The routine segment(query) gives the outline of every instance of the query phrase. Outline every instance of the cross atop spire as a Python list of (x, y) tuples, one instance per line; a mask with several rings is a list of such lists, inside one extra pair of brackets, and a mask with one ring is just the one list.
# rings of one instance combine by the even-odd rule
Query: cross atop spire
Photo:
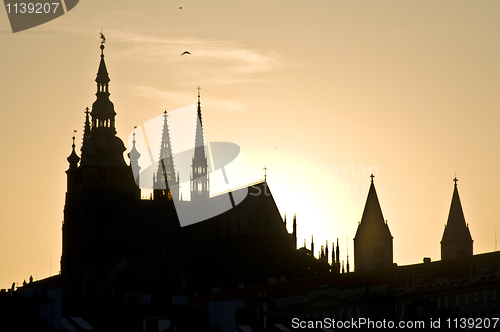
[(458, 180), (456, 176), (456, 174), (454, 180), (453, 178), (454, 184), (456, 187), (457, 185)]
[(370, 176), (371, 180), (371, 183), (373, 183), (373, 180), (375, 176), (374, 177), (373, 172)]
[(263, 169), (265, 172), (265, 182), (268, 182), (266, 181), (267, 177), (267, 169), (268, 169), (266, 165)]

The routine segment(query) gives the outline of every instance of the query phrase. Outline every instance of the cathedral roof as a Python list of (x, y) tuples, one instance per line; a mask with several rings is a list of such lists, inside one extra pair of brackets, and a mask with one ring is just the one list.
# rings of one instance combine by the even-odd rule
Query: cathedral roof
[(374, 237), (378, 238), (383, 237), (388, 237), (392, 238), (389, 228), (384, 219), (379, 202), (378, 198), (372, 178), (371, 185), (368, 194), (366, 202), (361, 221), (359, 225), (356, 233), (355, 238), (362, 237)]
[(455, 177), (454, 182), (455, 180), (454, 190), (453, 194), (449, 213), (447, 223), (443, 234), (442, 241), (472, 241), (472, 238), (470, 232), (466, 223), (457, 187), (457, 180)]

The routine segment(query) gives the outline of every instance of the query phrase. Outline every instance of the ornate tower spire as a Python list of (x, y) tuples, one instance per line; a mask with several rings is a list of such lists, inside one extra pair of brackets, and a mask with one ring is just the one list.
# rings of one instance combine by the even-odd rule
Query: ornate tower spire
[(123, 167), (127, 166), (123, 157), (123, 153), (126, 149), (120, 138), (116, 137), (114, 104), (109, 99), (109, 92), (108, 85), (110, 80), (104, 59), (104, 37), (101, 33), (101, 43), (100, 47), (101, 51), (99, 67), (95, 81), (97, 84), (96, 100), (92, 105), (92, 110), (90, 113), (91, 119), (89, 119), (89, 111), (87, 107), (86, 112), (86, 117), (84, 129), (84, 141), (82, 145), (81, 166), (91, 165), (106, 166), (118, 166)]
[[(116, 136), (115, 125), (115, 113), (113, 104), (109, 99), (108, 83), (110, 81), (104, 60), (104, 36), (101, 35), (100, 56), (100, 61), (96, 79), (97, 86), (96, 99), (92, 106), (92, 111), (86, 108), (81, 159), (79, 163), (73, 146), (73, 153), (68, 159), (71, 168), (67, 171), (67, 189), (64, 216), (61, 265), (61, 273), (92, 265), (110, 259), (118, 252), (122, 253), (129, 252), (129, 247), (124, 247), (124, 241), (120, 241), (116, 236), (101, 235), (105, 232), (118, 229), (133, 218), (135, 212), (134, 203), (140, 201), (140, 189), (134, 181), (133, 169), (125, 162), (123, 152), (126, 150), (122, 140)], [(130, 155), (132, 165), (139, 155), (135, 155), (133, 148)]]
[(354, 267), (355, 271), (369, 270), (378, 268), (382, 268), (391, 266), (393, 262), (393, 239), (388, 226), (384, 219), (373, 181), (374, 176), (372, 173), (371, 178), (371, 183), (361, 221), (358, 226), (354, 240)]
[[(168, 195), (166, 191), (170, 191), (173, 201), (179, 201), (179, 184), (176, 176), (171, 143), (168, 122), (168, 115), (166, 111), (164, 113), (164, 121), (160, 151), (156, 181), (154, 184), (155, 191), (154, 192), (155, 199)], [(163, 172), (163, 164), (165, 167), (165, 176)], [(164, 180), (166, 175), (167, 180), (167, 184)]]
[(115, 124), (115, 118), (116, 114), (113, 103), (109, 99), (109, 84), (110, 80), (104, 59), (104, 47), (105, 39), (103, 34), (101, 32), (101, 58), (96, 78), (95, 80), (97, 84), (97, 90), (96, 94), (97, 98), (93, 105), (91, 114), (92, 116), (92, 130), (111, 132), (116, 135)]
[(453, 179), (454, 183), (454, 190), (447, 222), (441, 242), (441, 259), (443, 260), (462, 257), (471, 256), (473, 255), (473, 241), (467, 224), (466, 224), (464, 215), (458, 191), (457, 184), (458, 179), (456, 177)]
[(208, 165), (205, 151), (205, 147), (203, 133), (202, 116), (201, 112), (200, 89), (201, 89), (198, 85), (197, 125), (196, 127), (195, 148), (194, 155), (192, 161), (191, 186), (191, 201), (205, 200), (209, 198), (209, 188)]

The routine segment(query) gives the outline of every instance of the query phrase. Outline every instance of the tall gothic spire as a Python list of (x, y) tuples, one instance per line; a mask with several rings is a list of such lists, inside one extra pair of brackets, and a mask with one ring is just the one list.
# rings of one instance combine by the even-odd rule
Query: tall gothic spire
[(198, 85), (198, 91), (197, 114), (197, 124), (196, 131), (195, 146), (194, 159), (197, 159), (198, 162), (203, 163), (203, 158), (206, 161), (205, 147), (203, 133), (203, 129), (201, 109), (200, 90), (201, 89)]
[(205, 147), (203, 133), (202, 116), (201, 112), (200, 89), (201, 89), (198, 85), (197, 125), (196, 126), (195, 149), (192, 161), (191, 186), (191, 201), (196, 201), (200, 199), (205, 200), (209, 198), (209, 188), (208, 165), (205, 151)]
[[(155, 185), (154, 186), (158, 191), (155, 192), (155, 198), (163, 196), (163, 190), (170, 190), (173, 200), (177, 201), (179, 197), (179, 193), (178, 178), (176, 178), (172, 149), (170, 136), (168, 122), (168, 115), (166, 111), (164, 113), (164, 122), (162, 134), (162, 138), (160, 148), (160, 153), (158, 161), (158, 166)], [(163, 165), (165, 168), (165, 174), (167, 178), (167, 183), (165, 183), (165, 177), (163, 171)]]

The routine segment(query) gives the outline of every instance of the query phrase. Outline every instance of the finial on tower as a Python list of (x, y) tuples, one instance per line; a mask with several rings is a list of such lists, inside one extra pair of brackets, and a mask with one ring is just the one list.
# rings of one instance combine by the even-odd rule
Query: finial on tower
[(267, 169), (268, 169), (266, 165), (263, 169), (265, 172), (265, 178), (264, 179), (266, 183), (267, 181)]
[(371, 184), (372, 183), (375, 181), (373, 180), (375, 176), (373, 174), (373, 172), (370, 176), (371, 180)]
[(455, 178), (453, 179), (455, 187), (456, 186), (457, 186), (458, 179), (457, 178), (455, 173)]
[(104, 43), (106, 42), (106, 39), (102, 31), (102, 28), (100, 33), (101, 43), (101, 47), (100, 45), (101, 52), (101, 56), (105, 56), (103, 54), (104, 47)]

